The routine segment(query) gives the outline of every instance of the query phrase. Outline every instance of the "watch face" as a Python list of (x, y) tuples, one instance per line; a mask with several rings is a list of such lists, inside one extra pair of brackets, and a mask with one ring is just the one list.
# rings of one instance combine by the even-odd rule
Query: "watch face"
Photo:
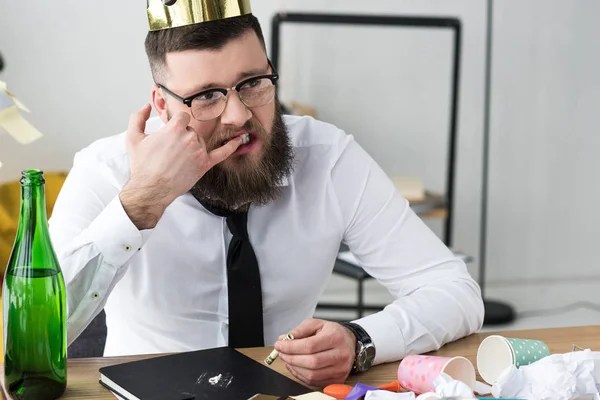
[(363, 345), (358, 355), (357, 364), (357, 368), (359, 372), (363, 372), (369, 369), (372, 365), (373, 361), (375, 357), (375, 350), (374, 345), (370, 344), (368, 345)]

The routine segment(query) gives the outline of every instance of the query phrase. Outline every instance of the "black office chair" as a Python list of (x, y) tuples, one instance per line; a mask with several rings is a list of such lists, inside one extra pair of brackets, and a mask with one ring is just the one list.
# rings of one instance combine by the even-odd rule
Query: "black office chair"
[(102, 310), (75, 341), (68, 347), (67, 354), (69, 358), (78, 358), (99, 357), (103, 356), (106, 340), (107, 331), (105, 319), (105, 312)]

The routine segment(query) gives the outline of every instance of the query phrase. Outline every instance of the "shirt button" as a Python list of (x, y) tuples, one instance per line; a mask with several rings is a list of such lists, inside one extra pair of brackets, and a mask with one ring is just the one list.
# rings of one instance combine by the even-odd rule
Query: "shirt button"
[(124, 245), (124, 250), (127, 252), (131, 251), (132, 247), (129, 245)]
[(99, 297), (99, 293), (97, 292), (93, 292), (92, 295), (94, 298), (98, 298)]

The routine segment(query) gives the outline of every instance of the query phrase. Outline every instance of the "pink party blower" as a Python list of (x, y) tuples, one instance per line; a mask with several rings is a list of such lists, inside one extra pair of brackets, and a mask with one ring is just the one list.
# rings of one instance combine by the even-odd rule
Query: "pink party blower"
[(402, 387), (418, 394), (436, 391), (433, 385), (434, 380), (443, 372), (452, 378), (462, 382), (474, 390), (476, 379), (476, 375), (474, 366), (469, 360), (463, 357), (447, 357), (414, 355), (408, 355), (401, 361), (398, 371), (398, 379)]

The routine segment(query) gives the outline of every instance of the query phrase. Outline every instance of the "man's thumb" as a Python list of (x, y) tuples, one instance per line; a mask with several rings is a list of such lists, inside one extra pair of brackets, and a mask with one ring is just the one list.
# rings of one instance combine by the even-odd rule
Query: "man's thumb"
[(127, 138), (131, 145), (137, 143), (143, 139), (145, 135), (146, 123), (150, 116), (152, 110), (150, 104), (146, 104), (139, 110), (133, 113), (130, 117), (129, 123), (127, 131)]

